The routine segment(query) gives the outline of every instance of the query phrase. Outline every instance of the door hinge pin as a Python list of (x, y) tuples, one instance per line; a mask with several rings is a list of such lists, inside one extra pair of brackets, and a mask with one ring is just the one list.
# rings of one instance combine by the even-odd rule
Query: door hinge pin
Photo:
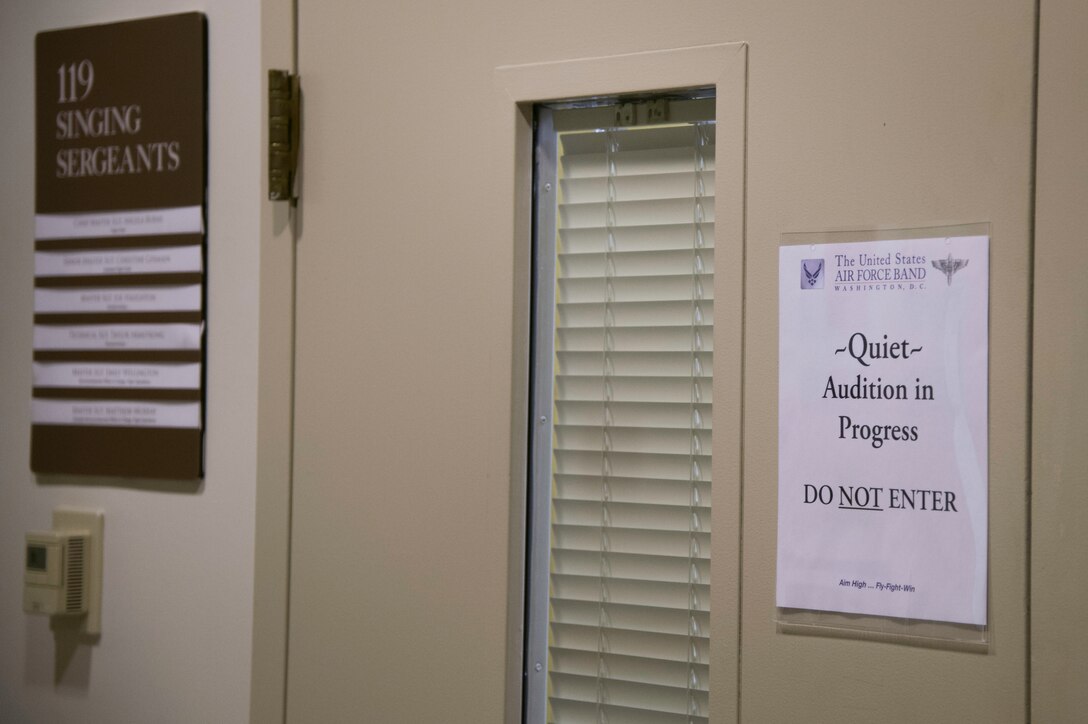
[(268, 199), (275, 201), (290, 201), (297, 198), (295, 185), (300, 139), (300, 91), (299, 76), (284, 70), (268, 70), (268, 110), (269, 116), (268, 139)]

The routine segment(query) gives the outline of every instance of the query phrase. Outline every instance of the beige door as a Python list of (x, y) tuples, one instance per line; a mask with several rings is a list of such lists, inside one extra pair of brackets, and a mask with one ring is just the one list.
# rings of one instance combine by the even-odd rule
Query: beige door
[[(304, 188), (298, 246), (295, 435), (287, 715), (291, 723), (334, 721), (472, 723), (519, 721), (522, 564), (528, 351), (529, 250), (522, 241), (528, 205), (526, 124), (496, 68), (747, 41), (746, 192), (736, 272), (738, 391), (729, 402), (737, 412), (735, 504), (729, 510), (715, 502), (714, 601), (734, 601), (713, 609), (712, 706), (714, 722), (1025, 721), (1028, 701), (1027, 508), (1033, 87), (1034, 2), (811, 3), (806, 1), (657, 3), (594, 2), (319, 3), (302, 0), (298, 16), (299, 70), (306, 86)], [(980, 221), (991, 222), (990, 565), (991, 648), (986, 654), (777, 633), (774, 622), (777, 446), (777, 248), (782, 232), (856, 228), (899, 228)]]

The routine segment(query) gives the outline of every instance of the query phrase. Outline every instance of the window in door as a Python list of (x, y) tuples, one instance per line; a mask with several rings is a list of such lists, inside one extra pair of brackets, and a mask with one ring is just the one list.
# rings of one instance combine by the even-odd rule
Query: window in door
[(650, 98), (625, 98), (546, 105), (536, 108), (534, 251), (533, 420), (526, 654), (526, 722), (583, 722), (685, 724), (708, 721), (712, 409), (715, 127), (713, 90)]

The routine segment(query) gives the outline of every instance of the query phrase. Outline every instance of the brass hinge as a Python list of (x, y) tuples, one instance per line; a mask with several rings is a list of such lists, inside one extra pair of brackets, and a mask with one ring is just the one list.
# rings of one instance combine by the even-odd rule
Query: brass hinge
[(268, 70), (269, 145), (268, 166), (269, 200), (280, 201), (294, 200), (297, 196), (294, 186), (300, 142), (300, 90), (299, 77), (284, 70)]

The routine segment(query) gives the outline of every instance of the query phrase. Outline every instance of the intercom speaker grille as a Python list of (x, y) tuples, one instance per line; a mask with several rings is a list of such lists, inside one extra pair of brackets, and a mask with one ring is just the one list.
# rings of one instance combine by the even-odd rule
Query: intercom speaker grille
[(79, 613), (85, 609), (85, 571), (86, 567), (85, 552), (85, 537), (75, 537), (70, 540), (67, 548), (66, 571), (66, 576), (68, 584), (67, 589), (66, 610), (70, 613)]

